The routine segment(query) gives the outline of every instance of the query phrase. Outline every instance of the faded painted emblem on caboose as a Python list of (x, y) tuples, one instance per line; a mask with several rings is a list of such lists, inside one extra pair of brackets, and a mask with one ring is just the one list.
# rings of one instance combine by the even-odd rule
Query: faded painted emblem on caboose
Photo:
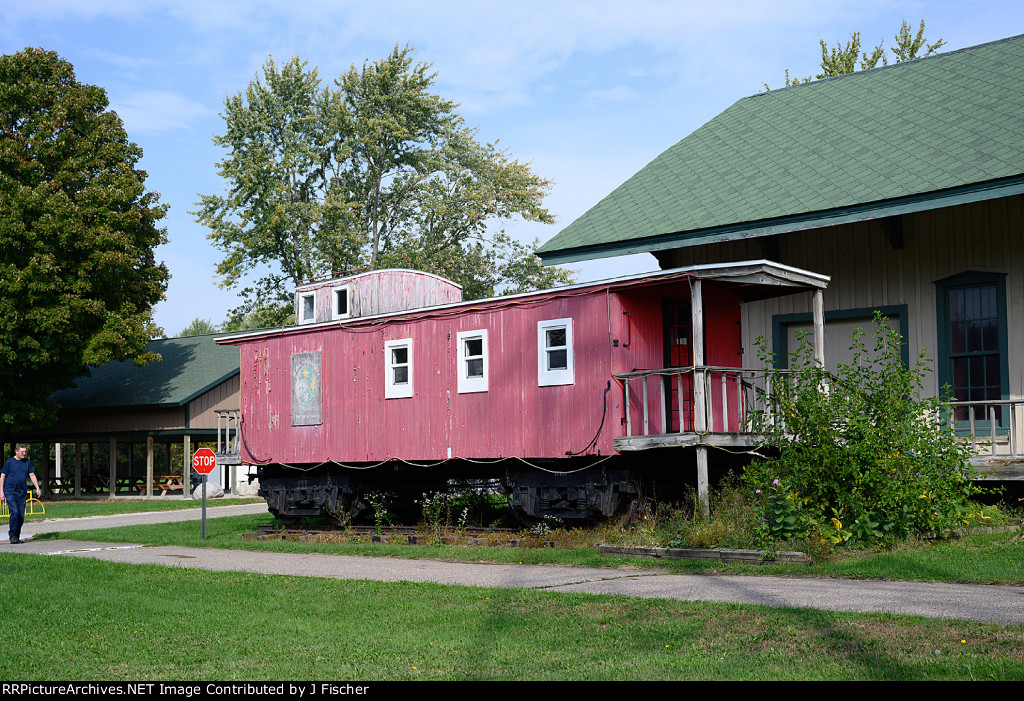
[(294, 353), (291, 357), (291, 422), (293, 426), (308, 425), (318, 425), (322, 423), (322, 384), (321, 351), (316, 352)]

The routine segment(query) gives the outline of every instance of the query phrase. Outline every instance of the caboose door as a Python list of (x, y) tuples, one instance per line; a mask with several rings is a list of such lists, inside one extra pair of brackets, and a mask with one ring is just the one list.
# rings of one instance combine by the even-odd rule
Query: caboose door
[[(691, 345), (692, 331), (691, 305), (689, 300), (677, 301), (665, 300), (663, 308), (664, 368), (687, 368), (693, 366)], [(666, 414), (668, 426), (667, 432), (685, 432), (693, 430), (693, 418), (692, 371), (687, 373), (665, 376), (662, 381), (666, 383)]]

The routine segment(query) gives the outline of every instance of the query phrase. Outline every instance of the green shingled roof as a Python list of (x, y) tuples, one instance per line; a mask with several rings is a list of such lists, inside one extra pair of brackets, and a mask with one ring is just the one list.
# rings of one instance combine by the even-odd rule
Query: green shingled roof
[(708, 232), (753, 235), (784, 232), (787, 221), (807, 221), (823, 213), (870, 207), (957, 189), (1024, 177), (1024, 39), (1023, 35), (915, 61), (745, 97), (667, 150), (545, 244), (538, 251), (546, 263), (665, 248), (667, 236), (673, 247), (705, 242)]
[(48, 399), (70, 409), (103, 407), (158, 406), (180, 406), (212, 388), (239, 372), (239, 351), (237, 347), (216, 345), (216, 335), (152, 340), (146, 350), (161, 354), (162, 360), (140, 367), (130, 361), (110, 362), (93, 369), (90, 377), (76, 379), (77, 387), (55, 393)]

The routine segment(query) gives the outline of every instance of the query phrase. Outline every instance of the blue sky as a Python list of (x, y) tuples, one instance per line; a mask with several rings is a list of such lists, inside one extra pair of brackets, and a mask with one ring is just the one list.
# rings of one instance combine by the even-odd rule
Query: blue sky
[[(129, 135), (143, 150), (148, 189), (158, 192), (171, 210), (164, 221), (170, 242), (156, 251), (172, 274), (166, 299), (155, 308), (156, 321), (172, 336), (198, 316), (220, 323), (237, 303), (236, 293), (218, 287), (214, 267), (222, 256), (190, 214), (199, 196), (225, 190), (215, 166), (224, 154), (211, 140), (225, 128), (220, 114), (225, 97), (243, 91), (270, 55), (280, 62), (296, 55), (318, 67), (326, 85), (355, 63), (382, 58), (397, 44), (415, 46), (417, 60), (434, 63), (437, 93), (461, 104), (460, 113), (488, 141), (499, 139), (501, 145), (555, 184), (546, 204), (558, 220), (554, 226), (516, 222), (506, 229), (523, 240), (547, 240), (653, 158), (740, 98), (784, 83), (784, 70), (798, 77), (815, 73), (820, 55), (819, 38), (833, 44), (860, 30), (865, 44), (889, 43), (904, 18), (915, 26), (924, 18), (929, 39), (945, 38), (944, 52), (1024, 33), (1024, 4), (1020, 0), (898, 1), (661, 1), (603, 2), (599, 0), (502, 3), (476, 2), (351, 2), (340, 0), (5, 0), (0, 3), (0, 51), (10, 54), (29, 45), (54, 50), (75, 66), (78, 80), (105, 88)], [(644, 255), (573, 265), (582, 281), (657, 268), (652, 256)]]

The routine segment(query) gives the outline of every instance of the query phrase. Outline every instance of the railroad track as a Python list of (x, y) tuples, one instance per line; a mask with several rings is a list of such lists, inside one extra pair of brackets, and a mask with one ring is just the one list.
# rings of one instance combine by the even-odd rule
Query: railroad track
[[(503, 545), (516, 546), (528, 541), (535, 541), (539, 538), (525, 534), (522, 530), (503, 528), (499, 529), (469, 528), (461, 529), (456, 533), (441, 534), (427, 533), (410, 526), (393, 526), (386, 528), (379, 534), (374, 526), (351, 526), (344, 528), (325, 526), (286, 527), (272, 524), (259, 525), (257, 532), (242, 534), (242, 538), (248, 540), (296, 540), (300, 541), (323, 540), (328, 541), (370, 537), (375, 542), (399, 544), (421, 544), (430, 540), (440, 540), (445, 543), (466, 543), (472, 545)], [(555, 543), (542, 543), (552, 548)]]

